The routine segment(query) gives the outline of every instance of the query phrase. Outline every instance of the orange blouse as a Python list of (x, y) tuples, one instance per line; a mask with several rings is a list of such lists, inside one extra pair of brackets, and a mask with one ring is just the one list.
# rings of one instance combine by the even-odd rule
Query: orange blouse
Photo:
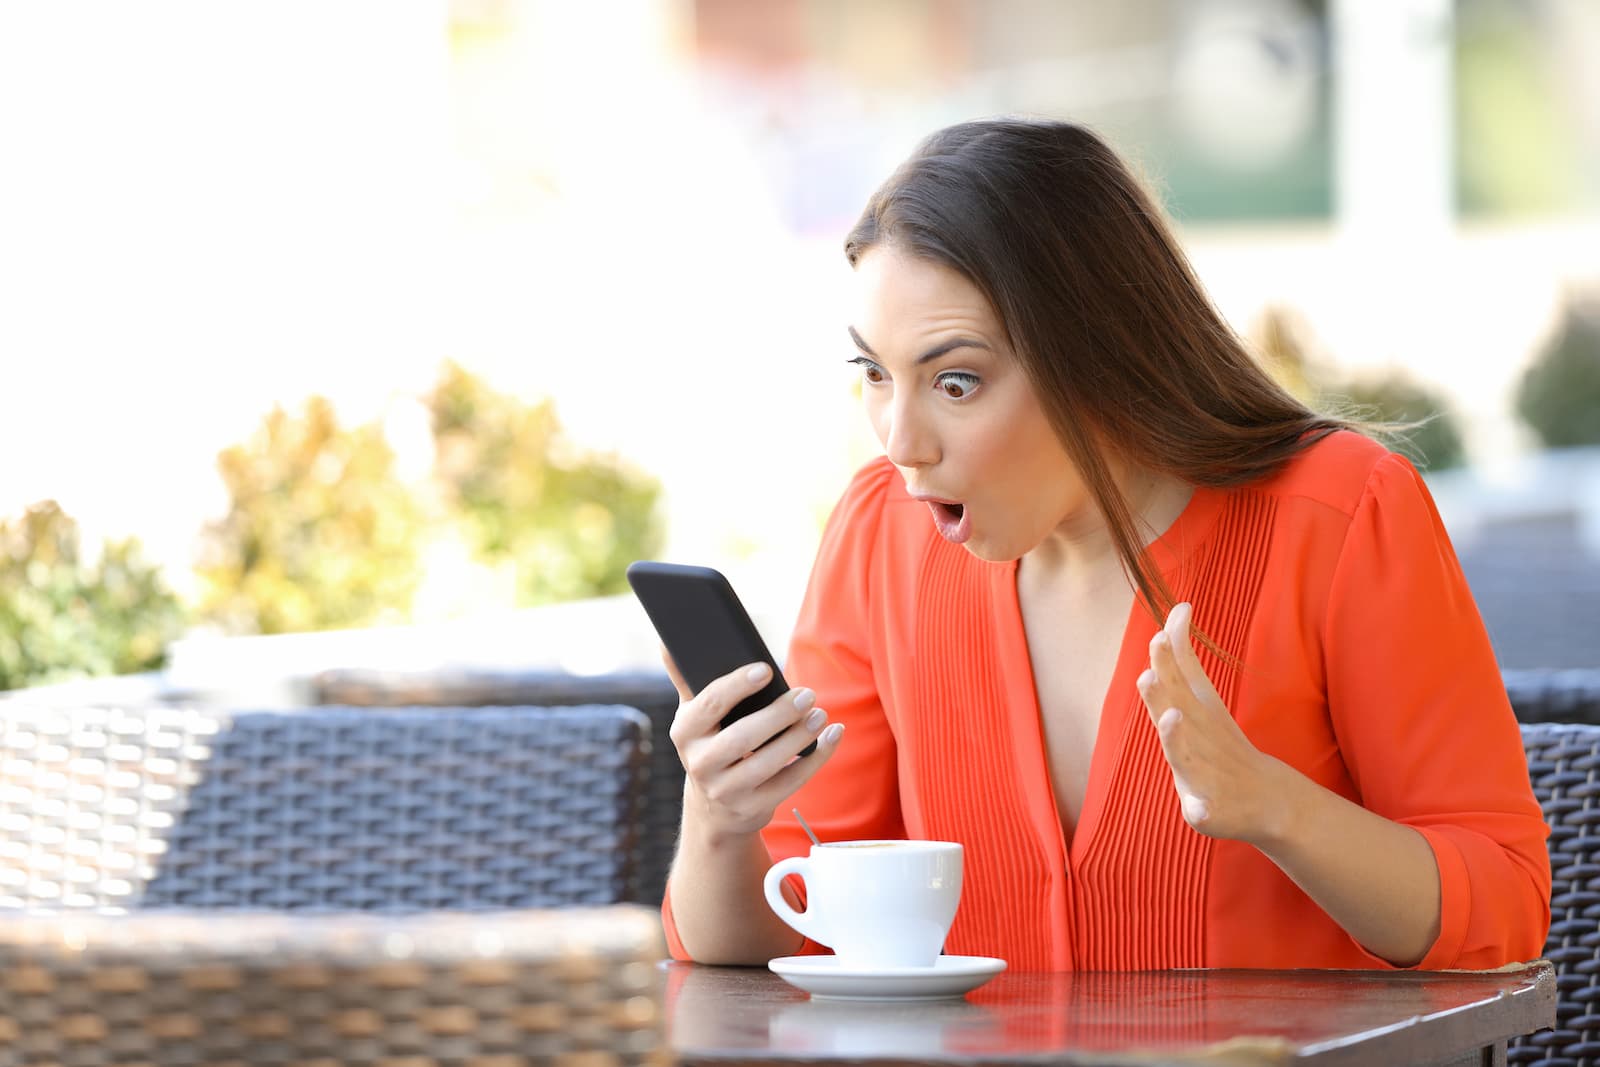
[[(773, 860), (805, 852), (808, 841), (788, 810), (796, 805), (823, 840), (905, 837), (962, 841), (966, 856), (964, 896), (945, 951), (1001, 957), (1023, 970), (1389, 966), (1360, 946), (1267, 858), (1248, 844), (1204, 837), (1184, 823), (1158, 739), (1135, 688), (1158, 623), (1135, 604), (1104, 705), (1078, 827), (1065, 834), (1054, 802), (1013, 563), (987, 563), (940, 538), (924, 505), (909, 498), (894, 467), (880, 458), (859, 471), (829, 522), (784, 667), (790, 684), (810, 686), (845, 734), (835, 758), (782, 807), (763, 835)], [(1411, 464), (1358, 434), (1337, 433), (1308, 448), (1272, 477), (1240, 490), (1197, 489), (1180, 517), (1148, 550), (1177, 598), (1193, 603), (1195, 623), (1237, 662), (1198, 649), (1207, 673), (1251, 742), (1329, 789), (1424, 834), (1438, 861), (1442, 898), (1441, 931), (1422, 968), (1491, 967), (1538, 956), (1548, 930), (1550, 882), (1545, 825), (1531, 789), (1520, 737), (1486, 633), (1430, 496)], [(673, 954), (686, 959), (667, 900), (662, 911)]]

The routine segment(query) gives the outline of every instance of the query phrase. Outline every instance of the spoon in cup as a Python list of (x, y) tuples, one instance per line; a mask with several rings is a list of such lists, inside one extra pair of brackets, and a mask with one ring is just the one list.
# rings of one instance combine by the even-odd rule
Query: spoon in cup
[(796, 807), (791, 810), (798, 821), (800, 825), (814, 845), (820, 845), (821, 843), (817, 836), (812, 830)]

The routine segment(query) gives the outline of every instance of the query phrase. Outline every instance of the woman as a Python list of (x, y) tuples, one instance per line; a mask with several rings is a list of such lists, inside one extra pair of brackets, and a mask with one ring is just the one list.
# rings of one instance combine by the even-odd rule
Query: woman
[(1309, 411), (1266, 377), (1211, 306), (1153, 203), (1107, 146), (1082, 127), (1050, 122), (982, 121), (938, 132), (876, 193), (845, 243), (862, 299), (850, 329), (868, 414), (886, 454), (859, 472), (829, 520), (784, 671), (804, 687), (719, 733), (717, 720), (765, 678), (736, 671), (683, 703), (672, 733), (688, 774), (682, 835), (663, 913), (674, 954), (707, 962), (752, 963), (812, 949), (761, 903), (761, 876), (775, 859), (805, 851), (796, 806), (823, 840), (910, 837), (964, 842), (967, 884), (947, 952), (1003, 956), (1017, 969), (1248, 967), (1490, 967), (1539, 955), (1547, 929), (1550, 883), (1544, 827), (1493, 653), (1429, 494), (1410, 464), (1337, 421)]

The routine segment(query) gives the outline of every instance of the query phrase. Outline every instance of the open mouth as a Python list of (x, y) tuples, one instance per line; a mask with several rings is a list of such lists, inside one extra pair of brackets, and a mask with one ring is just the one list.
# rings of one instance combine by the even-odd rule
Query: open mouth
[(967, 510), (963, 504), (928, 499), (928, 504), (936, 526), (942, 536), (953, 543), (962, 544), (971, 536), (971, 525)]

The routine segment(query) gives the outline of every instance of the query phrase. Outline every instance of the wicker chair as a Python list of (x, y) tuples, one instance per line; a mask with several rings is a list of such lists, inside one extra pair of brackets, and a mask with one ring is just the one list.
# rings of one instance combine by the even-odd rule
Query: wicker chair
[(652, 751), (642, 849), (639, 903), (660, 904), (677, 841), (685, 774), (668, 732), (679, 703), (677, 692), (664, 672), (635, 671), (589, 676), (552, 671), (429, 671), (405, 672), (343, 669), (324, 671), (312, 680), (313, 703), (352, 706), (434, 705), (443, 706), (622, 704), (640, 709), (651, 721)]
[(1507, 1062), (1548, 1067), (1600, 1064), (1600, 726), (1583, 723), (1537, 723), (1522, 725), (1523, 740), (1533, 785), (1551, 829), (1549, 847), (1553, 878), (1550, 931), (1543, 955), (1557, 966), (1557, 1026), (1512, 1041)]
[(648, 764), (648, 721), (632, 708), (310, 709), (286, 712), (213, 712), (196, 709), (31, 709), (12, 706), (0, 718), (0, 908), (122, 910), (164, 908), (390, 912), (614, 904), (638, 896), (640, 822)]
[(616, 908), (394, 916), (210, 912), (61, 913), (0, 915), (0, 1063), (22, 1067), (104, 1067), (108, 1065), (336, 1064), (475, 1065), (667, 1065), (671, 1060), (663, 1028), (660, 918), (650, 909), (627, 904)]

